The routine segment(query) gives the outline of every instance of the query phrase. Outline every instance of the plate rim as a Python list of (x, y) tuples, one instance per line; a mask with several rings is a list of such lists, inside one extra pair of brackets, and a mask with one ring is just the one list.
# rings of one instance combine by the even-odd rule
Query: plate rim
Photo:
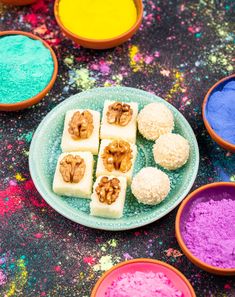
[[(196, 179), (198, 173), (199, 165), (199, 149), (197, 139), (193, 130), (191, 126), (187, 120), (184, 116), (178, 109), (168, 102), (162, 98), (154, 94), (137, 88), (121, 86), (116, 86), (112, 87), (103, 87), (93, 88), (70, 96), (53, 108), (42, 120), (37, 127), (35, 131), (30, 145), (28, 163), (29, 161), (29, 169), (32, 180), (37, 190), (43, 199), (57, 212), (61, 215), (74, 222), (90, 228), (101, 230), (112, 231), (121, 231), (135, 229), (144, 226), (148, 225), (160, 219), (168, 214), (180, 204), (189, 193)], [(153, 98), (148, 98), (149, 101), (155, 102), (154, 97), (156, 97), (162, 101), (167, 105), (176, 110), (179, 114), (181, 118), (186, 124), (188, 129), (191, 133), (194, 139), (195, 151), (195, 166), (193, 174), (190, 182), (184, 190), (180, 195), (179, 199), (170, 207), (156, 218), (156, 216), (144, 222), (134, 223), (129, 226), (125, 226), (121, 225), (113, 226), (108, 225), (102, 226), (98, 225), (94, 226), (94, 223), (90, 222), (82, 222), (82, 217), (79, 221), (77, 218), (73, 218), (67, 214), (67, 210), (64, 210), (63, 206), (61, 210), (61, 206), (57, 204), (53, 204), (50, 198), (47, 197), (41, 188), (41, 186), (37, 184), (38, 175), (33, 165), (33, 157), (35, 150), (34, 149), (38, 134), (39, 134), (41, 129), (47, 121), (62, 106), (67, 104), (69, 99), (70, 101), (74, 97), (84, 96), (84, 94), (95, 93), (100, 90), (100, 91), (104, 91), (117, 90), (128, 92), (134, 91), (140, 93), (144, 95), (152, 96)], [(70, 212), (73, 211), (71, 208)]]

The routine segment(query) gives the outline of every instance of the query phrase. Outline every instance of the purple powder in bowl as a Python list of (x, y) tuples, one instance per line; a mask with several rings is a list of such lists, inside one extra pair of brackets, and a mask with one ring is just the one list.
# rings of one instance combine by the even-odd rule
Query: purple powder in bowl
[(192, 254), (202, 261), (212, 266), (223, 268), (235, 268), (235, 197), (233, 197), (231, 193), (221, 192), (216, 195), (212, 195), (210, 200), (206, 200), (203, 196), (196, 199), (187, 210), (187, 216), (184, 217), (184, 222), (181, 226), (181, 233), (185, 244)]

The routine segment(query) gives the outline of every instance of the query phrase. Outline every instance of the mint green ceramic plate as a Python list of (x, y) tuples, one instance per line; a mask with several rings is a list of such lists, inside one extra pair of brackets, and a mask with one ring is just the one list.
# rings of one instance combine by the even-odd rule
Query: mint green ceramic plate
[[(171, 105), (162, 99), (154, 95), (138, 89), (122, 87), (112, 87), (108, 88), (99, 88), (80, 93), (69, 98), (53, 109), (43, 120), (38, 127), (35, 133), (31, 144), (29, 158), (30, 173), (37, 189), (44, 199), (57, 211), (64, 216), (80, 224), (90, 227), (107, 230), (124, 230), (131, 229), (148, 224), (159, 219), (168, 213), (178, 205), (189, 192), (193, 184), (197, 174), (199, 162), (199, 156), (198, 145), (194, 133), (187, 121), (180, 112)], [(154, 206), (148, 206), (138, 203), (128, 187), (124, 211), (124, 216), (120, 219), (108, 219), (90, 216), (89, 213), (89, 200), (79, 198), (63, 197), (56, 195), (52, 190), (52, 185), (55, 168), (58, 157), (61, 152), (60, 145), (64, 119), (66, 111), (76, 108), (87, 109), (93, 109), (102, 112), (104, 101), (109, 100), (136, 101), (139, 105), (140, 110), (147, 104), (153, 102), (163, 102), (173, 111), (175, 123), (175, 128), (174, 132), (181, 134), (189, 141), (191, 150), (189, 159), (186, 165), (174, 172), (167, 172), (171, 181), (171, 190), (168, 196), (161, 204)], [(138, 172), (142, 167), (149, 166), (155, 166), (152, 153), (152, 148), (153, 142), (145, 140), (139, 134), (137, 138), (138, 155), (134, 169), (134, 174)]]

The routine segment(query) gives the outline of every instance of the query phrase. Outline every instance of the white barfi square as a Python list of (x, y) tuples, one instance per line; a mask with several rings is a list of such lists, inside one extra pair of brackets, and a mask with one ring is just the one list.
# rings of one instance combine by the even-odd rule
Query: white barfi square
[(127, 183), (129, 184), (131, 183), (134, 166), (135, 160), (137, 156), (137, 147), (135, 144), (131, 143), (129, 143), (131, 147), (132, 151), (132, 160), (131, 158), (132, 165), (129, 171), (124, 173), (118, 170), (108, 171), (105, 167), (103, 161), (102, 156), (104, 152), (105, 147), (109, 145), (112, 141), (113, 140), (107, 139), (101, 141), (99, 153), (98, 157), (96, 173), (96, 177), (103, 175), (110, 175), (119, 176), (123, 176), (127, 178)]
[(122, 217), (123, 213), (123, 211), (126, 195), (126, 186), (127, 188), (126, 178), (121, 176), (117, 177), (113, 176), (108, 176), (109, 180), (113, 178), (117, 178), (120, 182), (120, 191), (116, 200), (111, 204), (110, 205), (104, 202), (100, 202), (98, 196), (96, 192), (96, 188), (98, 185), (103, 176), (99, 176), (101, 177), (98, 177), (93, 187), (93, 193), (91, 197), (90, 210), (90, 214), (94, 216), (96, 216), (108, 218), (118, 218)]
[(85, 151), (88, 151), (95, 155), (99, 154), (98, 153), (99, 145), (99, 141), (100, 119), (100, 112), (87, 109), (92, 114), (93, 118), (93, 122), (94, 128), (92, 133), (90, 137), (86, 139), (81, 139), (75, 140), (69, 132), (69, 123), (74, 114), (74, 113), (78, 111), (82, 113), (84, 110), (80, 109), (77, 109), (73, 110), (67, 111), (65, 118), (64, 125), (63, 136), (62, 134), (61, 148), (63, 152)]
[[(127, 102), (125, 103), (129, 104), (133, 111), (132, 117), (130, 121), (126, 126), (122, 126), (108, 123), (107, 118), (107, 113), (109, 105), (113, 104), (116, 101), (105, 101), (103, 111), (101, 127), (100, 136), (101, 139), (124, 139), (128, 141), (128, 142), (135, 143), (136, 141), (137, 125), (138, 105), (136, 102)], [(126, 102), (122, 102), (120, 103), (124, 103)]]
[[(93, 170), (93, 156), (91, 152), (71, 152), (69, 153), (63, 153), (59, 156), (54, 177), (53, 186), (53, 190), (56, 194), (65, 196), (69, 196), (83, 198), (90, 198), (92, 190)], [(62, 175), (60, 171), (60, 163), (62, 159), (68, 155), (77, 156), (79, 156), (84, 160), (85, 164), (85, 171), (84, 175), (81, 180), (77, 183), (67, 182), (65, 182)]]

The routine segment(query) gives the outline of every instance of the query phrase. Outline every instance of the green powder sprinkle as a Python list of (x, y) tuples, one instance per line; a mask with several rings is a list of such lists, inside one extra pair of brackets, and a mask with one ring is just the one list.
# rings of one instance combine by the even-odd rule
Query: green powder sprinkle
[(81, 88), (83, 90), (91, 89), (93, 87), (95, 82), (93, 78), (91, 78), (88, 69), (84, 68), (83, 68), (79, 69), (78, 68), (75, 72), (75, 82), (78, 88)]
[(19, 138), (20, 140), (24, 140), (29, 143), (30, 142), (31, 142), (33, 134), (33, 133), (31, 130), (30, 132), (22, 134), (21, 135)]
[(202, 35), (202, 33), (200, 32), (196, 33), (195, 36), (196, 38), (200, 38)]
[(38, 94), (47, 86), (51, 79), (54, 69), (54, 63), (49, 49), (45, 47), (41, 41), (32, 39), (22, 35), (8, 35), (0, 38), (0, 75), (1, 79), (0, 90), (0, 103), (15, 103), (26, 100)]

